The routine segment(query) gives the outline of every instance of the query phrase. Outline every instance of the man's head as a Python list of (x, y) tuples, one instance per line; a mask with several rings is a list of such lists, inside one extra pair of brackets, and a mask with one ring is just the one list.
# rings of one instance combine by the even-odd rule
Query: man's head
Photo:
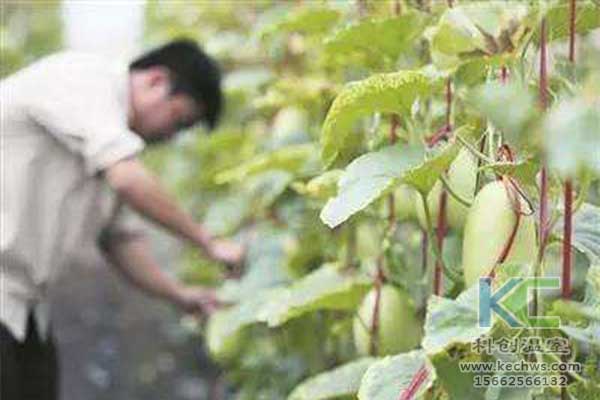
[(130, 104), (129, 123), (131, 128), (149, 143), (166, 140), (182, 129), (187, 128), (200, 121), (204, 121), (210, 129), (214, 128), (220, 115), (222, 106), (221, 79), (218, 65), (199, 48), (197, 44), (189, 40), (177, 40), (144, 54), (130, 64)]

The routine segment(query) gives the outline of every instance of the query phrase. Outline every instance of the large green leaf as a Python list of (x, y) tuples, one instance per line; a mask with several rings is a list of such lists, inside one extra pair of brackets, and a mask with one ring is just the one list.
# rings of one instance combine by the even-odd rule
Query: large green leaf
[[(379, 198), (395, 185), (402, 183), (409, 185), (426, 195), (434, 185), (442, 173), (447, 169), (458, 153), (460, 145), (457, 141), (442, 148), (427, 152), (420, 146), (406, 146), (398, 145), (386, 147), (376, 152), (368, 153), (356, 159), (349, 164), (338, 182), (338, 195), (327, 202), (320, 215), (322, 221), (332, 228), (342, 223), (354, 214), (360, 211)], [(472, 133), (471, 127), (465, 126), (456, 130), (456, 133), (469, 137)]]
[(216, 349), (227, 347), (226, 344), (231, 338), (235, 338), (242, 330), (251, 325), (263, 322), (260, 318), (260, 310), (270, 301), (280, 293), (281, 288), (272, 288), (255, 292), (250, 296), (245, 298), (235, 305), (227, 309), (219, 311), (219, 315), (218, 334), (211, 335), (211, 339), (213, 344)]
[(235, 181), (241, 181), (247, 177), (256, 174), (269, 170), (276, 169), (299, 174), (306, 172), (314, 168), (317, 163), (315, 159), (316, 150), (313, 144), (300, 144), (286, 147), (270, 152), (260, 154), (248, 161), (234, 168), (219, 173), (216, 177), (217, 183), (227, 183)]
[(463, 361), (459, 358), (451, 357), (447, 352), (442, 352), (432, 357), (431, 361), (434, 366), (438, 380), (448, 395), (448, 400), (462, 400), (466, 399), (473, 400), (481, 400), (486, 399), (485, 388), (477, 387), (474, 386), (474, 378), (476, 374), (472, 372), (461, 371), (459, 365)]
[(459, 6), (447, 10), (441, 18), (433, 33), (431, 40), (433, 49), (444, 54), (453, 55), (482, 51), (488, 54), (498, 54), (511, 51), (518, 47), (527, 35), (528, 31), (527, 27), (534, 22), (529, 5), (523, 2), (519, 4), (514, 3), (507, 7), (504, 1), (486, 1), (482, 2), (463, 3)]
[[(572, 240), (573, 246), (586, 255), (592, 263), (596, 263), (600, 261), (600, 207), (588, 203), (584, 203), (573, 217), (573, 236)], [(554, 232), (557, 236), (562, 237), (563, 233), (563, 220), (561, 219), (555, 227)]]
[[(425, 393), (432, 385), (436, 377), (435, 371), (424, 351), (416, 350), (411, 352), (383, 358), (383, 359), (372, 364), (362, 378), (358, 395), (358, 400), (395, 400), (399, 399), (401, 395), (412, 383), (416, 385), (413, 399), (417, 399)], [(422, 380), (415, 379), (416, 374), (420, 376)]]
[[(548, 36), (548, 41), (564, 39), (568, 37), (569, 33), (569, 21), (570, 17), (569, 6), (565, 1), (561, 4), (557, 4), (547, 10), (545, 15), (549, 29)], [(600, 27), (600, 5), (596, 4), (592, 1), (586, 0), (577, 0), (576, 27), (576, 32), (582, 34), (586, 33), (592, 30)], [(536, 36), (536, 41), (539, 41), (539, 32)]]
[(232, 234), (239, 227), (248, 216), (252, 210), (250, 208), (250, 197), (245, 193), (236, 193), (220, 198), (210, 205), (203, 219), (203, 225), (213, 234), (219, 236)]
[(322, 34), (328, 32), (338, 21), (340, 17), (340, 13), (334, 9), (322, 7), (307, 7), (299, 7), (288, 13), (285, 13), (283, 18), (279, 21), (268, 27), (261, 33), (266, 36), (280, 33), (293, 32), (297, 32), (305, 34)]
[(366, 19), (343, 27), (326, 39), (325, 44), (325, 49), (330, 55), (339, 56), (360, 56), (362, 60), (371, 61), (386, 57), (393, 62), (400, 54), (404, 50), (414, 42), (423, 30), (426, 19), (422, 13), (408, 12), (403, 15), (384, 19)]
[(338, 196), (329, 200), (321, 212), (320, 217), (323, 222), (332, 228), (340, 224), (357, 212), (363, 209), (377, 199), (409, 170), (422, 162), (424, 155), (424, 150), (420, 147), (408, 147), (400, 145), (386, 147), (376, 152), (368, 153), (356, 159), (348, 165), (338, 183)]
[(285, 248), (288, 243), (293, 240), (290, 234), (280, 230), (266, 227), (256, 229), (256, 238), (249, 243), (245, 263), (245, 274), (238, 280), (228, 279), (218, 292), (219, 299), (225, 302), (240, 302), (249, 297), (253, 297), (255, 293), (264, 289), (288, 283), (291, 278), (285, 264), (286, 256)]
[(366, 116), (378, 111), (380, 112), (405, 114), (409, 112), (412, 105), (418, 97), (426, 95), (431, 89), (431, 83), (423, 73), (412, 71), (402, 71), (393, 73), (375, 75), (363, 80), (347, 84), (334, 101), (329, 110), (322, 129), (321, 140), (322, 151), (321, 156), (326, 166), (330, 165), (337, 157), (340, 151), (349, 145), (345, 142), (350, 138), (354, 122), (359, 118)]
[(456, 344), (461, 344), (470, 343), (485, 334), (489, 332), (490, 328), (483, 328), (479, 326), (478, 309), (477, 310), (478, 298), (478, 286), (476, 284), (458, 296), (455, 300), (437, 296), (433, 296), (429, 299), (425, 324), (425, 335), (422, 342), (423, 349), (429, 354), (435, 354), (445, 350)]
[(360, 302), (373, 283), (366, 275), (359, 275), (355, 273), (341, 270), (332, 265), (327, 264), (292, 284), (282, 292), (261, 310), (262, 319), (266, 320), (271, 327), (278, 326), (305, 313), (321, 309), (346, 310), (354, 309)]
[(358, 392), (362, 376), (373, 362), (377, 359), (366, 357), (351, 362), (322, 373), (308, 379), (295, 388), (288, 398), (288, 400), (320, 400), (335, 399), (344, 396), (354, 396)]
[(490, 170), (501, 175), (508, 175), (515, 178), (519, 183), (532, 186), (536, 186), (536, 177), (540, 168), (540, 160), (536, 157), (530, 157), (512, 162), (498, 162), (487, 164), (481, 167), (481, 170)]
[[(562, 325), (560, 329), (572, 339), (585, 346), (589, 346), (593, 347), (600, 352), (600, 322), (592, 319), (587, 326), (583, 327), (578, 326)], [(584, 304), (589, 307), (594, 317), (600, 312), (600, 265), (594, 265), (589, 269), (586, 281), (586, 292), (584, 300)]]
[(564, 175), (574, 176), (581, 168), (586, 168), (600, 176), (600, 102), (596, 95), (587, 99), (583, 96), (565, 100), (557, 104), (546, 116), (544, 126), (544, 143), (549, 165), (559, 171)]

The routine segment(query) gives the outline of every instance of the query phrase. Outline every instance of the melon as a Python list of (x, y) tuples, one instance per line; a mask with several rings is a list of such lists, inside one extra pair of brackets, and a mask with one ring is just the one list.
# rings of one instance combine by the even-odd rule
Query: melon
[[(413, 349), (420, 343), (422, 334), (422, 326), (415, 313), (415, 309), (411, 298), (405, 291), (388, 284), (381, 286), (378, 320), (379, 325), (378, 332), (378, 355), (385, 355), (401, 353)], [(374, 288), (364, 298), (359, 308), (358, 313), (353, 322), (353, 333), (355, 346), (359, 354), (364, 355), (369, 354), (371, 336), (370, 329), (373, 319), (373, 311), (376, 298), (376, 289)]]
[[(476, 187), (477, 171), (477, 162), (475, 157), (466, 149), (461, 149), (459, 153), (448, 169), (447, 179), (449, 184), (458, 195), (470, 202), (473, 200)], [(469, 208), (448, 194), (446, 206), (447, 214), (446, 214), (448, 226), (459, 231), (463, 229)], [(440, 201), (443, 185), (439, 179), (428, 194), (427, 199), (433, 227), (437, 226)], [(426, 230), (426, 222), (425, 213), (421, 196), (415, 196), (415, 207), (418, 219), (422, 228)]]
[[(504, 184), (500, 181), (495, 181), (485, 185), (475, 198), (467, 217), (464, 232), (462, 254), (462, 258), (465, 282), (467, 287), (476, 283), (481, 276), (487, 276), (496, 263), (510, 236), (517, 218), (513, 210), (511, 202)], [(504, 263), (511, 263), (534, 264), (537, 254), (536, 230), (533, 216), (521, 216), (519, 226), (513, 243)], [(521, 209), (527, 210), (527, 204), (522, 200)]]

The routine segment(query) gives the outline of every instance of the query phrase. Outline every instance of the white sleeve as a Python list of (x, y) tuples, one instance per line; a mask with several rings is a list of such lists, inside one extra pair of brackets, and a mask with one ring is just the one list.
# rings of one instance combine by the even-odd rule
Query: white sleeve
[(42, 126), (68, 149), (82, 157), (88, 175), (94, 175), (120, 160), (137, 155), (144, 147), (144, 141), (127, 127), (128, 95), (126, 68), (119, 73), (100, 58), (88, 56), (62, 56), (50, 63), (37, 74), (33, 74), (39, 83), (25, 86), (32, 93), (25, 93), (28, 99), (28, 112), (30, 117)]

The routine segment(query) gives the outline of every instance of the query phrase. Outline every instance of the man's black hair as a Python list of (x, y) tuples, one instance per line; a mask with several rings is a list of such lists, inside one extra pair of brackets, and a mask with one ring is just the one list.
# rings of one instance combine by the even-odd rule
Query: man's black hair
[(218, 64), (201, 50), (197, 43), (188, 39), (178, 39), (146, 53), (131, 63), (129, 67), (130, 70), (140, 70), (155, 66), (167, 67), (172, 77), (173, 93), (181, 93), (191, 96), (195, 101), (204, 105), (205, 109), (204, 119), (210, 129), (215, 128), (222, 110), (221, 74)]

